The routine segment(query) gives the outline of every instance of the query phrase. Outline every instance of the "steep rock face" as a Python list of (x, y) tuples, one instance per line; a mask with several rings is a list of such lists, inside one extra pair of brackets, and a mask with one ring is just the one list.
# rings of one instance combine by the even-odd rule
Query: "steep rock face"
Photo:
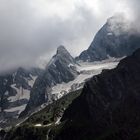
[(31, 96), (28, 104), (25, 110), (21, 115), (21, 116), (25, 114), (29, 111), (39, 106), (48, 101), (50, 97), (49, 97), (48, 93), (51, 87), (57, 84), (64, 82), (66, 82), (66, 83), (75, 79), (75, 77), (79, 74), (76, 69), (76, 65), (77, 65), (74, 59), (70, 54), (64, 47), (65, 46), (61, 46), (59, 47), (58, 47), (56, 55), (54, 56), (53, 57), (48, 64), (45, 71), (42, 75), (38, 77), (34, 85), (32, 90), (31, 91)]
[(95, 139), (100, 140), (126, 140), (139, 139), (140, 121), (140, 113), (139, 109), (140, 103), (140, 48), (133, 55), (122, 60), (119, 65), (115, 69), (111, 70), (105, 70), (99, 75), (95, 76), (85, 84), (82, 94), (76, 99), (73, 102), (65, 112), (63, 118), (60, 120), (66, 122), (62, 129), (62, 132), (55, 138), (58, 140), (66, 140), (64, 139), (71, 140), (91, 140)]
[(5, 74), (1, 74), (0, 77), (0, 127), (5, 125), (2, 123), (7, 123), (7, 121), (9, 121), (13, 118), (17, 118), (21, 111), (23, 111), (28, 102), (30, 95), (30, 91), (36, 78), (41, 72), (43, 71), (37, 68), (32, 68), (28, 70), (27, 70), (23, 68), (18, 68), (18, 69), (11, 72), (9, 72)]
[(120, 16), (115, 16), (108, 19), (105, 25), (99, 30), (89, 48), (81, 53), (77, 60), (90, 61), (98, 61), (106, 59), (109, 57), (117, 57), (115, 58), (131, 55), (134, 51), (140, 47), (140, 36), (135, 34), (135, 35), (131, 32), (132, 30), (130, 26), (130, 22), (124, 18), (125, 17), (118, 15)]

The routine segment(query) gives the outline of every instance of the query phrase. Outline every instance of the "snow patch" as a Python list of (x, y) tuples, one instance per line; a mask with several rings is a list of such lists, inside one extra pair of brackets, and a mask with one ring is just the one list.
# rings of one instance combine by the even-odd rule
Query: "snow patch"
[(70, 69), (70, 67), (74, 67), (74, 66), (71, 62), (68, 66)]
[[(30, 90), (29, 89), (25, 89), (21, 87), (19, 88), (16, 87), (16, 84), (14, 84), (10, 86), (12, 87), (12, 88), (16, 90), (17, 94), (15, 96), (11, 96), (7, 99), (11, 102), (14, 102), (18, 100), (25, 99), (29, 100), (30, 96)], [(32, 80), (28, 80), (28, 85), (31, 87), (33, 87), (33, 85), (37, 77), (38, 76), (34, 76), (30, 75), (31, 79)]]
[(39, 124), (36, 124), (35, 127), (41, 127), (43, 125)]
[(9, 113), (15, 112), (19, 112), (16, 114), (19, 114), (25, 109), (26, 105), (25, 103), (24, 105), (11, 108), (7, 109), (5, 109), (5, 112), (11, 112)]
[(91, 63), (87, 62), (83, 63), (80, 63), (80, 66), (77, 66), (77, 71), (81, 72), (80, 73), (80, 75), (78, 75), (76, 79), (67, 83), (64, 83), (64, 82), (60, 84), (58, 84), (52, 87), (51, 92), (50, 90), (50, 94), (51, 94), (57, 99), (61, 98), (61, 97), (70, 92), (83, 88), (85, 81), (93, 76), (101, 73), (103, 69), (111, 69), (116, 67), (119, 62), (118, 61), (110, 62), (106, 61), (108, 62), (100, 62), (96, 63), (98, 62)]
[(33, 87), (33, 85), (35, 81), (37, 78), (37, 76), (34, 76), (30, 75), (30, 76), (32, 79), (28, 81), (29, 86)]
[(108, 36), (112, 36), (114, 34), (112, 33), (107, 33)]
[(30, 90), (22, 88), (23, 87), (18, 88), (17, 89), (16, 84), (14, 84), (10, 86), (15, 89), (17, 93), (15, 96), (11, 96), (8, 98), (9, 102), (14, 102), (22, 99), (26, 99), (29, 100), (30, 96)]

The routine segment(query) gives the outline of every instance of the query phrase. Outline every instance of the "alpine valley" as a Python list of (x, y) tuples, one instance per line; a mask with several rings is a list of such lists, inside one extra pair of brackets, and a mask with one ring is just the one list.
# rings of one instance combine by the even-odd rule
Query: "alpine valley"
[(62, 45), (58, 47), (56, 53), (47, 64), (44, 69), (39, 67), (27, 69), (22, 67), (5, 73), (0, 75), (0, 140), (79, 140), (140, 140), (140, 114), (139, 110), (140, 102), (140, 37), (139, 33), (136, 33), (129, 28), (129, 22), (122, 17), (118, 16), (113, 16), (107, 20), (107, 21), (97, 33), (88, 49), (84, 51), (78, 56), (75, 58), (71, 56), (66, 47)]

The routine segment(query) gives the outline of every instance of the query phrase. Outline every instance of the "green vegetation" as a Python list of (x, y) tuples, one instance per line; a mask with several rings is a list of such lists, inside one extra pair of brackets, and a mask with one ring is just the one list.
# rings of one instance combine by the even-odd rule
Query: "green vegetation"
[(32, 125), (26, 124), (27, 125), (22, 125), (18, 127), (12, 128), (11, 131), (8, 132), (6, 136), (6, 140), (46, 140), (46, 136), (48, 129), (49, 128), (41, 127), (36, 127)]
[[(58, 118), (62, 116), (65, 109), (71, 104), (73, 100), (79, 96), (81, 92), (81, 90), (80, 90), (69, 93), (60, 99), (49, 105), (42, 110), (34, 114), (25, 121), (20, 126), (14, 127), (8, 132), (5, 139), (3, 140), (53, 140), (56, 135), (60, 133), (65, 123), (66, 122), (63, 122), (58, 125), (55, 124)], [(36, 124), (42, 124), (42, 126), (36, 126)]]
[(57, 118), (61, 117), (65, 109), (68, 108), (69, 104), (71, 104), (74, 99), (80, 95), (81, 91), (81, 88), (80, 90), (72, 92), (68, 94), (51, 104), (46, 107), (42, 110), (34, 114), (25, 121), (24, 124), (26, 123), (33, 124), (39, 124), (37, 123), (42, 124), (47, 125), (47, 124), (55, 122), (57, 119)]

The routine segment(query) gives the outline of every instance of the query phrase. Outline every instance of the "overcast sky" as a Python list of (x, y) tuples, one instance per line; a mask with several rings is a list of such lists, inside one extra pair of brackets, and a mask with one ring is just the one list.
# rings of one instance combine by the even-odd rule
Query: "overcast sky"
[(119, 12), (125, 13), (128, 18), (139, 21), (139, 10), (140, 0), (0, 0), (0, 71), (10, 69), (14, 67), (21, 66), (34, 66), (38, 58), (49, 60), (51, 56), (55, 53), (57, 47), (62, 44), (70, 51), (73, 56), (79, 55), (80, 52), (88, 48), (95, 34), (99, 29), (105, 23), (108, 18)]

